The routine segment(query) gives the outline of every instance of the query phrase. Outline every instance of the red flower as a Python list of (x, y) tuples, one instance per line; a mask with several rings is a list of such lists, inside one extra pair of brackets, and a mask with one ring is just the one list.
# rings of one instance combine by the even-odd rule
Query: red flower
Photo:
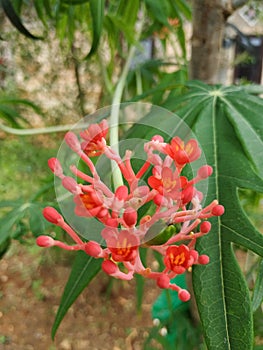
[(182, 165), (189, 163), (194, 161), (200, 157), (201, 151), (196, 140), (192, 139), (187, 142), (185, 146), (184, 142), (178, 137), (174, 137), (171, 141), (171, 143), (166, 145), (164, 149), (164, 152), (170, 156), (177, 164)]
[(76, 205), (75, 211), (77, 215), (81, 216), (96, 217), (100, 218), (108, 215), (108, 211), (104, 206), (104, 204), (102, 200), (92, 186), (87, 186), (85, 187), (85, 191), (83, 194), (77, 195), (74, 197), (74, 201)]
[(138, 252), (139, 241), (138, 237), (133, 234), (128, 230), (122, 230), (118, 233), (117, 233), (110, 237), (108, 236), (106, 239), (107, 246), (109, 249), (112, 255), (112, 259), (117, 262), (124, 261), (128, 261), (133, 262)]
[(181, 186), (181, 184), (180, 179), (176, 171), (173, 173), (171, 169), (165, 166), (162, 170), (160, 179), (157, 174), (157, 176), (150, 176), (148, 179), (148, 184), (154, 189), (158, 191), (161, 195), (169, 197), (175, 199), (177, 199)]
[(98, 124), (91, 124), (85, 131), (81, 132), (80, 131), (80, 136), (85, 140), (81, 145), (83, 150), (89, 157), (94, 156), (98, 156), (103, 153), (104, 148), (106, 143), (105, 138), (108, 132), (108, 125), (106, 120), (102, 120), (102, 122)]
[(195, 260), (195, 251), (191, 252), (187, 245), (181, 245), (179, 246), (169, 246), (166, 251), (166, 256), (165, 254), (164, 262), (167, 268), (177, 274), (181, 274), (185, 272), (185, 270), (192, 266)]

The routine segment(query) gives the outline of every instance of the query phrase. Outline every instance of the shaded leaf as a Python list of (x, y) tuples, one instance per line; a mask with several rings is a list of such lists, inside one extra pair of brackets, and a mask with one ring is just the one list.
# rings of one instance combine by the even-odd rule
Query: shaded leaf
[(16, 207), (10, 211), (0, 219), (0, 245), (4, 243), (9, 237), (12, 237), (12, 233), (14, 228), (14, 225), (18, 223), (24, 216), (25, 212), (25, 209), (28, 207), (25, 205), (20, 207)]
[(30, 32), (28, 30), (23, 24), (20, 18), (15, 11), (13, 6), (10, 0), (1, 0), (0, 3), (6, 15), (15, 28), (22, 34), (30, 39), (39, 40), (44, 38), (37, 36), (34, 35)]
[(99, 45), (103, 24), (104, 14), (105, 0), (90, 0), (90, 8), (92, 21), (93, 35), (92, 43), (91, 48), (87, 56), (86, 55), (86, 59), (90, 58), (96, 51)]
[(169, 26), (168, 19), (168, 7), (166, 1), (166, 0), (161, 1), (151, 0), (145, 0), (145, 3), (150, 13), (152, 13), (153, 17), (159, 22), (166, 26)]
[(252, 307), (254, 313), (257, 309), (258, 309), (261, 304), (263, 300), (263, 260), (261, 260), (258, 271), (255, 285), (253, 293), (252, 302)]
[(42, 208), (38, 205), (31, 203), (30, 207), (29, 208), (29, 221), (30, 229), (33, 234), (37, 236), (44, 232), (46, 225), (46, 221), (43, 216), (42, 213)]

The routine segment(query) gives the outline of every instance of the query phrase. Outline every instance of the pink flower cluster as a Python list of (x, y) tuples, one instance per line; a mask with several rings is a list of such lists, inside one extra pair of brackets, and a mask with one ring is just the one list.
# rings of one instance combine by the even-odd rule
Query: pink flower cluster
[[(102, 268), (108, 275), (125, 280), (131, 280), (135, 273), (142, 275), (147, 278), (154, 279), (160, 288), (169, 288), (177, 291), (179, 298), (183, 301), (189, 300), (190, 296), (188, 291), (171, 282), (175, 276), (191, 270), (192, 266), (198, 264), (206, 264), (210, 261), (208, 255), (200, 255), (195, 248), (197, 238), (204, 236), (211, 230), (211, 224), (207, 219), (213, 216), (221, 216), (224, 212), (224, 207), (215, 200), (203, 209), (201, 203), (203, 195), (195, 188), (195, 184), (208, 177), (212, 174), (212, 168), (207, 165), (200, 167), (196, 176), (190, 180), (181, 174), (185, 165), (199, 159), (201, 151), (196, 141), (192, 139), (185, 144), (179, 137), (174, 137), (170, 143), (166, 143), (161, 136), (156, 135), (143, 146), (147, 159), (136, 174), (131, 164), (132, 151), (127, 150), (123, 159), (107, 144), (106, 139), (109, 127), (104, 119), (100, 124), (92, 124), (84, 131), (80, 133), (81, 142), (73, 132), (68, 132), (65, 137), (66, 144), (85, 162), (89, 169), (89, 175), (81, 171), (76, 166), (71, 166), (71, 172), (77, 178), (84, 180), (85, 184), (79, 183), (72, 177), (64, 175), (60, 162), (55, 158), (51, 158), (48, 163), (50, 168), (56, 176), (60, 178), (63, 186), (72, 193), (75, 205), (75, 215), (95, 218), (105, 225), (100, 234), (104, 241), (104, 247), (95, 241), (83, 241), (72, 228), (54, 208), (48, 207), (43, 210), (44, 217), (50, 222), (60, 227), (68, 233), (74, 241), (74, 245), (68, 245), (49, 236), (39, 236), (36, 243), (42, 247), (57, 246), (67, 250), (82, 250), (92, 257), (102, 259)], [(118, 165), (125, 183), (113, 191), (101, 180), (91, 158), (103, 154)], [(140, 256), (140, 249), (142, 245), (159, 252), (163, 257), (164, 267), (163, 271), (154, 271), (150, 268), (143, 265)], [(166, 238), (165, 229), (156, 237), (152, 237), (151, 233), (159, 222), (178, 228), (171, 237)], [(151, 211), (138, 219), (138, 210), (150, 201)], [(146, 171), (151, 171), (151, 175), (146, 179)], [(160, 243), (157, 239), (160, 235), (164, 242)], [(144, 185), (140, 183), (144, 176)]]

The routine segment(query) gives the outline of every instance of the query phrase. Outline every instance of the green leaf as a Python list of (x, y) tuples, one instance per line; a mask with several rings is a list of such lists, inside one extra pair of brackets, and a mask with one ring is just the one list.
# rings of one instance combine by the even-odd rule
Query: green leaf
[(9, 248), (11, 243), (11, 240), (8, 236), (8, 238), (4, 240), (4, 241), (0, 243), (0, 259), (2, 259), (2, 258)]
[(189, 92), (182, 97), (169, 102), (169, 107), (176, 110), (177, 114), (192, 128), (205, 153), (207, 163), (213, 167), (214, 172), (209, 181), (209, 186), (206, 200), (207, 204), (216, 198), (225, 208), (225, 213), (222, 217), (211, 219), (212, 229), (208, 235), (199, 240), (197, 247), (200, 254), (204, 253), (210, 255), (210, 263), (205, 266), (196, 266), (193, 270), (193, 281), (196, 298), (208, 350), (250, 350), (253, 346), (253, 333), (252, 310), (248, 287), (232, 250), (233, 242), (263, 256), (263, 237), (252, 224), (240, 204), (238, 194), (238, 188), (250, 189), (263, 193), (262, 166), (263, 134), (263, 101), (258, 97), (247, 94), (248, 90), (241, 87), (212, 87), (200, 82), (190, 82), (189, 87)]
[(123, 18), (123, 20), (129, 27), (133, 28), (136, 22), (138, 14), (139, 8), (139, 0), (135, 0), (131, 1), (121, 1), (120, 4), (119, 8), (117, 13), (119, 17)]
[(92, 22), (93, 32), (93, 36), (91, 48), (87, 56), (86, 55), (86, 59), (90, 58), (96, 51), (99, 45), (101, 34), (102, 33), (104, 14), (105, 0), (90, 0), (90, 7)]
[(31, 39), (37, 40), (44, 39), (41, 37), (33, 35), (31, 32), (30, 33), (27, 29), (23, 24), (20, 18), (15, 11), (15, 10), (12, 4), (9, 0), (0, 0), (0, 5), (2, 5), (2, 7), (6, 15), (15, 28), (22, 34), (27, 37)]
[(86, 3), (90, 1), (91, 0), (62, 0), (61, 2), (66, 4), (69, 5), (78, 5)]
[(176, 0), (178, 1), (170, 0), (171, 5), (177, 7), (181, 15), (182, 14), (187, 20), (191, 20), (192, 14), (191, 9), (189, 5), (186, 1), (182, 0)]
[(255, 312), (261, 304), (263, 300), (263, 260), (260, 261), (258, 272), (254, 289), (253, 293), (252, 302), (252, 306), (253, 312)]
[(168, 8), (167, 1), (165, 0), (161, 1), (151, 0), (145, 0), (145, 3), (149, 11), (153, 16), (155, 20), (166, 26), (169, 26), (168, 19)]
[(27, 205), (24, 205), (20, 207), (16, 207), (10, 211), (0, 219), (0, 246), (4, 242), (10, 237), (12, 236), (12, 232), (15, 226), (24, 216)]
[(31, 204), (29, 208), (29, 221), (30, 229), (33, 234), (37, 236), (44, 232), (46, 225), (46, 221), (43, 216), (42, 213), (42, 209), (39, 205), (32, 203)]
[(116, 29), (124, 33), (125, 36), (128, 43), (133, 44), (136, 42), (134, 36), (134, 30), (133, 26), (130, 25), (122, 18), (113, 14), (108, 14), (107, 17), (112, 23), (115, 27)]
[(78, 297), (84, 289), (96, 275), (100, 271), (101, 267), (101, 259), (95, 259), (89, 256), (83, 252), (79, 251), (75, 260), (73, 264), (71, 273), (63, 293), (59, 308), (52, 328), (52, 339), (54, 339), (55, 335), (60, 324), (67, 312), (70, 307)]

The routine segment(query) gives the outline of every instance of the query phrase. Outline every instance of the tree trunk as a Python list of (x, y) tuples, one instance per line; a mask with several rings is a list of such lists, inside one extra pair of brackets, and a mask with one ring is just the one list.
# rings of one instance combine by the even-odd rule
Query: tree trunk
[(220, 60), (220, 53), (222, 45), (225, 26), (228, 16), (232, 14), (235, 9), (245, 4), (248, 0), (193, 0), (193, 25), (192, 48), (192, 56), (190, 64), (190, 75), (191, 79), (197, 79), (210, 84), (214, 84), (218, 82), (218, 72)]

